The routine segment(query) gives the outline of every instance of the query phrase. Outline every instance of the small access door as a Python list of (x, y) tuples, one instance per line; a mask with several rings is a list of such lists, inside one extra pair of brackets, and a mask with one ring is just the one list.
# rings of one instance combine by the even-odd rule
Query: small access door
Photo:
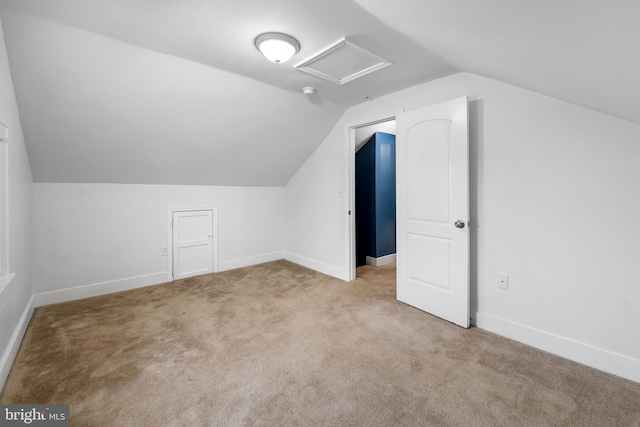
[(213, 272), (213, 212), (209, 209), (199, 211), (174, 211), (172, 218), (172, 243), (173, 265), (173, 276), (174, 280)]
[(469, 249), (468, 114), (467, 98), (463, 97), (428, 107), (397, 115), (397, 299), (408, 304), (466, 328), (469, 324), (470, 299), (469, 294)]

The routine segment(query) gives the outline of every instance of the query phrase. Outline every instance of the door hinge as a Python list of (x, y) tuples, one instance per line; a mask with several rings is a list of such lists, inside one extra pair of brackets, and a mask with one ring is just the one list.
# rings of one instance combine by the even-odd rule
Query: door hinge
[(351, 210), (349, 210), (348, 213), (348, 215), (351, 215)]

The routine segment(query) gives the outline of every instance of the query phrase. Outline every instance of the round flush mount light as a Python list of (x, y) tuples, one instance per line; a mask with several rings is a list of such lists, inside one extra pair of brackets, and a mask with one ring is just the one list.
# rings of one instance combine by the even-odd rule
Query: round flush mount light
[(255, 45), (269, 61), (276, 63), (282, 63), (286, 62), (298, 52), (300, 48), (299, 42), (291, 36), (281, 33), (272, 32), (259, 35), (255, 40)]

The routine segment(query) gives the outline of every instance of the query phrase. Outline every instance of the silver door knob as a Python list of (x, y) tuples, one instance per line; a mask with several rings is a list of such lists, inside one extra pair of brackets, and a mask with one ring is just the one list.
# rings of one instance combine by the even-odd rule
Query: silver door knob
[(460, 220), (458, 220), (454, 223), (455, 227), (456, 227), (461, 229), (465, 227), (465, 225), (464, 221)]

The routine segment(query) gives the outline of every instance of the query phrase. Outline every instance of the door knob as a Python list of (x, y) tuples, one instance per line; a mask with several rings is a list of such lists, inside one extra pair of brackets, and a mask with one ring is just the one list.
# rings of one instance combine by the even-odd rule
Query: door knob
[(454, 225), (456, 225), (454, 226), (461, 229), (465, 227), (465, 225), (464, 221), (460, 220), (457, 220)]

